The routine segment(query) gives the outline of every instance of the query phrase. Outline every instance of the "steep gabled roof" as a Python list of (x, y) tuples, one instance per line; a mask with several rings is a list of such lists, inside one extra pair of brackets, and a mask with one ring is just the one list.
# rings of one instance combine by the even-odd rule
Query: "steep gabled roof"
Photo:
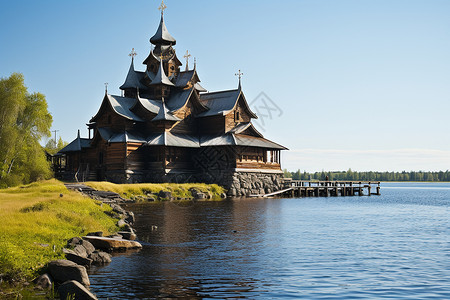
[(236, 90), (223, 91), (207, 93), (200, 95), (200, 100), (209, 110), (205, 112), (198, 115), (198, 117), (204, 117), (218, 115), (225, 115), (230, 112), (234, 108), (239, 97), (240, 91), (236, 89)]
[(124, 83), (120, 88), (121, 90), (133, 88), (137, 88), (146, 89), (146, 87), (139, 81), (143, 78), (143, 73), (141, 72), (136, 72), (134, 69), (134, 60), (132, 59), (128, 73), (126, 79)]
[(170, 86), (174, 86), (174, 85), (169, 79), (165, 73), (165, 70), (164, 72), (162, 61), (160, 61), (160, 65), (157, 73), (152, 81), (150, 85), (157, 85), (161, 84)]
[(257, 130), (256, 129), (251, 122), (246, 122), (248, 123), (242, 123), (238, 125), (229, 131), (229, 132), (237, 134), (243, 134), (252, 136), (261, 137), (263, 138), (263, 135)]
[(251, 136), (240, 134), (235, 134), (234, 137), (235, 137), (236, 145), (240, 146), (255, 147), (259, 147), (271, 149), (282, 150), (288, 150), (287, 148), (281, 145), (264, 138)]
[(169, 99), (167, 99), (166, 104), (168, 109), (172, 112), (174, 112), (180, 109), (185, 106), (190, 97), (193, 92), (193, 89), (188, 89), (190, 90), (173, 91), (171, 94)]
[(207, 136), (201, 137), (200, 142), (201, 147), (224, 146), (234, 146), (253, 147), (257, 147), (269, 149), (280, 150), (287, 150), (287, 148), (283, 146), (261, 137), (250, 136), (241, 134), (236, 134), (231, 132), (218, 136)]
[(195, 148), (199, 148), (200, 144), (198, 138), (194, 136), (183, 134), (176, 134), (168, 132), (164, 132), (149, 136), (147, 144), (149, 146), (169, 146), (176, 147)]
[(138, 103), (144, 108), (148, 111), (157, 115), (160, 110), (161, 106), (161, 101), (157, 100), (143, 98), (138, 94), (137, 100), (135, 106), (134, 105), (131, 109), (133, 110), (134, 108)]
[(137, 143), (145, 143), (146, 139), (142, 137), (139, 133), (131, 131), (127, 131), (117, 132), (114, 131), (110, 128), (98, 128), (98, 132), (99, 132), (101, 138), (109, 143), (124, 143), (128, 142)]
[(99, 118), (102, 110), (107, 104), (115, 113), (125, 118), (130, 120), (140, 122), (145, 121), (135, 114), (130, 110), (135, 104), (137, 100), (133, 98), (129, 98), (118, 96), (106, 94), (104, 98), (101, 106), (99, 110), (95, 116), (89, 122), (95, 122), (95, 120)]
[(91, 140), (89, 139), (84, 138), (80, 138), (80, 132), (78, 129), (78, 133), (77, 138), (70, 143), (65, 147), (59, 151), (57, 152), (61, 154), (71, 152), (76, 152), (80, 151), (84, 148), (89, 148)]
[(207, 90), (197, 82), (196, 84), (195, 82), (194, 88), (199, 92), (207, 92)]
[(174, 122), (181, 121), (181, 119), (175, 116), (170, 112), (169, 111), (165, 103), (164, 99), (163, 98), (161, 105), (161, 107), (156, 117), (152, 119), (152, 122), (159, 121), (172, 121)]
[(252, 118), (257, 118), (256, 114), (252, 112), (246, 100), (244, 95), (240, 89), (224, 91), (217, 92), (207, 93), (200, 94), (200, 98), (201, 102), (210, 109), (205, 112), (198, 115), (197, 117), (205, 117), (219, 115), (226, 115), (235, 109), (238, 104), (239, 100), (242, 99), (242, 103), (249, 114)]
[(184, 71), (179, 73), (177, 77), (175, 82), (175, 86), (178, 87), (183, 88), (187, 86), (189, 82), (193, 80), (195, 83), (200, 82), (200, 80), (197, 73), (195, 69), (194, 70)]
[(159, 26), (156, 33), (155, 34), (150, 40), (151, 43), (156, 45), (160, 44), (165, 45), (175, 45), (176, 43), (176, 39), (171, 36), (166, 27), (164, 20), (164, 16), (165, 15), (161, 14), (161, 18)]

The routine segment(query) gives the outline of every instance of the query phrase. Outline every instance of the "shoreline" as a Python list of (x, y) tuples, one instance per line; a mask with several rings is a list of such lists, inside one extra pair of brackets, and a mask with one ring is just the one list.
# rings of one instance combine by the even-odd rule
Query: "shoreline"
[[(103, 231), (108, 235), (114, 232), (120, 233), (122, 229), (131, 230), (129, 237), (133, 238), (134, 231), (128, 222), (122, 223), (124, 220), (117, 218), (117, 214), (124, 213), (129, 217), (133, 214), (126, 211), (120, 206), (127, 203), (164, 201), (171, 200), (179, 201), (188, 200), (213, 200), (224, 199), (223, 195), (224, 189), (218, 186), (199, 184), (188, 185), (183, 189), (177, 184), (163, 184), (165, 190), (161, 189), (158, 193), (150, 193), (149, 185), (143, 184), (136, 190), (137, 185), (115, 185), (107, 183), (99, 183), (105, 185), (112, 185), (113, 189), (134, 189), (135, 195), (128, 199), (121, 196), (130, 195), (128, 190), (123, 195), (113, 192), (98, 191), (90, 195), (77, 190), (82, 194), (68, 190), (61, 181), (53, 180), (38, 182), (23, 186), (0, 190), (0, 194), (12, 195), (16, 198), (28, 199), (22, 203), (14, 202), (12, 209), (16, 214), (27, 212), (33, 214), (40, 214), (46, 211), (50, 217), (60, 218), (56, 215), (70, 214), (66, 211), (56, 213), (58, 202), (71, 200), (71, 205), (81, 207), (78, 202), (82, 201), (84, 205), (89, 205), (97, 210), (95, 213), (89, 210), (79, 214), (87, 219), (77, 221), (79, 225), (83, 227), (85, 233), (90, 232)], [(16, 267), (16, 275), (6, 275), (1, 271), (9, 268), (3, 261), (0, 265), (0, 296), (14, 299), (21, 296), (25, 298), (29, 296), (45, 299), (54, 297), (51, 291), (47, 292), (37, 290), (32, 282), (39, 277), (30, 276), (31, 274), (42, 275), (48, 263), (56, 259), (65, 258), (63, 250), (66, 242), (71, 237), (80, 236), (76, 234), (70, 234), (60, 240), (55, 237), (51, 237), (58, 243), (50, 243), (34, 238), (34, 243), (51, 253), (45, 261), (28, 263), (35, 266), (29, 271)], [(38, 219), (29, 221), (35, 235), (40, 235), (41, 227), (35, 225), (39, 223)], [(2, 243), (0, 247), (0, 255), (12, 256)], [(115, 227), (112, 231), (107, 230), (105, 226), (100, 226), (101, 222), (109, 224), (110, 228)], [(33, 249), (26, 253), (30, 257), (38, 255)], [(92, 214), (97, 217), (90, 219), (82, 213)], [(34, 193), (33, 196), (26, 194), (29, 190)], [(5, 204), (0, 199), (0, 208)], [(111, 201), (115, 197), (120, 201)], [(69, 225), (63, 227), (78, 227)], [(155, 185), (158, 189), (162, 185)], [(83, 224), (86, 220), (90, 224)], [(103, 216), (98, 215), (100, 210)], [(114, 212), (114, 205), (117, 210)], [(95, 189), (90, 188), (90, 192)], [(40, 194), (35, 191), (38, 190)]]

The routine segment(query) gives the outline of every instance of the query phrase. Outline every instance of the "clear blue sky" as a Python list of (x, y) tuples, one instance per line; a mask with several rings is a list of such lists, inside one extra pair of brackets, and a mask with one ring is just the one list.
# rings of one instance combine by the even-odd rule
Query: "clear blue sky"
[[(187, 48), (197, 59), (201, 83), (210, 91), (235, 88), (238, 83), (235, 74), (239, 68), (244, 73), (243, 87), (247, 100), (264, 116), (256, 123), (265, 136), (291, 148), (283, 156), (283, 168), (312, 171), (339, 170), (446, 170), (450, 168), (450, 0), (362, 0), (210, 1), (202, 0), (183, 1), (167, 0), (166, 23), (170, 33), (177, 39), (176, 49), (181, 59)], [(64, 140), (72, 141), (78, 128), (87, 137), (86, 124), (99, 108), (104, 92), (104, 83), (109, 82), (109, 93), (118, 94), (129, 67), (128, 54), (133, 47), (137, 50), (136, 69), (143, 70), (142, 62), (150, 50), (149, 38), (155, 33), (159, 21), (158, 0), (109, 1), (17, 1), (0, 2), (0, 77), (7, 77), (13, 72), (23, 72), (29, 90), (45, 93), (54, 118), (53, 129), (57, 129)], [(271, 117), (262, 107), (262, 98), (254, 100), (263, 91), (277, 106)]]

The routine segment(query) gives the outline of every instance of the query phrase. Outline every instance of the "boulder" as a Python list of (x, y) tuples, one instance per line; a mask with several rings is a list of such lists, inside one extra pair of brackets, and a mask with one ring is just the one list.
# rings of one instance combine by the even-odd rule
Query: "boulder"
[(53, 282), (53, 281), (50, 275), (46, 273), (38, 277), (34, 282), (37, 289), (46, 290), (51, 290)]
[(134, 224), (135, 220), (135, 216), (133, 212), (126, 212), (126, 214), (125, 221), (129, 224)]
[(87, 272), (85, 267), (68, 260), (58, 260), (54, 261), (51, 261), (48, 265), (49, 272), (53, 279), (58, 283), (62, 283), (66, 281), (73, 280), (77, 281), (86, 286), (90, 286), (90, 283)]
[(65, 255), (66, 259), (76, 263), (76, 264), (88, 267), (88, 268), (91, 266), (92, 262), (92, 260), (88, 258), (72, 253), (66, 253)]
[(123, 214), (122, 215), (126, 214), (126, 211), (120, 206), (116, 204), (110, 204), (111, 207), (113, 211), (119, 214)]
[(72, 280), (68, 281), (63, 283), (63, 284), (59, 286), (58, 290), (59, 296), (60, 294), (60, 299), (65, 299), (86, 300), (97, 300), (97, 297), (88, 290), (83, 285), (76, 281)]
[(123, 237), (123, 236), (116, 233), (117, 234), (110, 235), (106, 237), (111, 238), (122, 239)]
[(97, 237), (91, 237), (85, 236), (87, 237), (83, 237), (83, 239), (87, 240), (93, 244), (96, 249), (100, 249), (106, 251), (112, 251), (132, 249), (138, 249), (142, 248), (142, 246), (139, 242), (122, 239), (113, 238)]
[(105, 252), (96, 250), (95, 252), (90, 255), (90, 259), (91, 259), (93, 264), (98, 265), (109, 263), (113, 260), (111, 260), (111, 255)]
[(195, 199), (200, 200), (207, 199), (207, 195), (204, 193), (201, 192), (197, 193), (194, 197)]
[(87, 258), (88, 256), (88, 252), (87, 254), (86, 248), (81, 245), (76, 245), (74, 249), (73, 250), (76, 254), (82, 257)]
[(101, 237), (103, 236), (103, 232), (99, 231), (97, 232), (92, 232), (87, 234), (87, 236), (97, 236)]
[(172, 197), (172, 193), (169, 191), (162, 191), (162, 190), (158, 193), (158, 197), (162, 199), (171, 199)]
[[(227, 197), (226, 193), (223, 193), (219, 196), (223, 199), (227, 198)], [(234, 192), (235, 194), (235, 189)]]
[(74, 237), (70, 239), (67, 243), (66, 247), (69, 248), (73, 248), (77, 245), (79, 245), (82, 240), (81, 237)]
[(123, 226), (118, 226), (123, 230), (121, 231), (133, 232), (133, 230), (132, 228), (129, 224), (125, 223), (119, 223)]
[(120, 219), (117, 223), (117, 225), (120, 229), (121, 228), (127, 225), (127, 224), (124, 219)]
[(130, 240), (135, 240), (137, 237), (135, 233), (133, 232), (121, 231), (117, 233), (122, 236), (123, 239)]
[(81, 244), (86, 250), (87, 256), (88, 256), (95, 251), (95, 247), (88, 241), (84, 240), (82, 240)]

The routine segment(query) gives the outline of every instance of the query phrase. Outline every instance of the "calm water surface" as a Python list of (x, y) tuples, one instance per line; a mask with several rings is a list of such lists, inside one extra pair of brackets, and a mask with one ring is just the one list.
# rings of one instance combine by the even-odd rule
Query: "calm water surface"
[(91, 290), (101, 299), (148, 299), (174, 297), (205, 298), (245, 298), (361, 299), (387, 298), (392, 299), (450, 299), (450, 184), (414, 183), (383, 183), (382, 196), (360, 197), (283, 199), (258, 199), (182, 204), (173, 203), (134, 205), (127, 207), (137, 215), (136, 230), (144, 246), (142, 251), (118, 255), (109, 266), (91, 270)]

